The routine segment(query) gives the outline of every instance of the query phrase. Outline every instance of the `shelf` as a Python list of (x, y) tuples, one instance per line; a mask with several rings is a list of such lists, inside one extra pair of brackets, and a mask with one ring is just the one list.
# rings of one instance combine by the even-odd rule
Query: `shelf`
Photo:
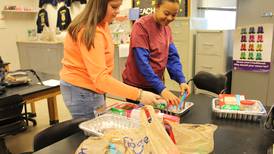
[(37, 13), (37, 11), (36, 10), (30, 11), (16, 10), (2, 10), (2, 13)]

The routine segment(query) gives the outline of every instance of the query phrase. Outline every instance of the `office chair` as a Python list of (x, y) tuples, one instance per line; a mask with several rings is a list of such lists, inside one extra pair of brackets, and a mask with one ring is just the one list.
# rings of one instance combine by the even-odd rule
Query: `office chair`
[[(28, 72), (32, 73), (33, 76), (35, 76), (40, 84), (43, 85), (43, 83), (41, 79), (38, 75), (35, 70), (31, 69), (18, 69), (20, 70), (10, 71), (6, 72), (5, 86), (8, 87), (14, 87), (19, 86), (25, 84), (29, 84), (29, 82), (31, 79), (29, 76)], [(26, 124), (29, 125), (29, 121), (33, 123), (33, 126), (36, 126), (37, 124), (36, 120), (32, 118), (36, 117), (36, 114), (31, 112), (28, 112), (27, 110), (27, 106), (25, 102), (24, 104), (24, 117), (26, 120)], [(6, 76), (11, 76), (18, 79), (18, 81), (8, 80), (8, 77)], [(16, 77), (17, 76), (19, 77)]]
[(84, 118), (75, 118), (77, 119), (73, 119), (58, 123), (48, 128), (47, 128), (35, 135), (33, 145), (34, 152), (39, 150), (43, 148), (61, 140), (67, 137), (80, 131), (82, 130), (77, 126), (80, 124), (80, 123), (90, 119)]
[(0, 100), (0, 150), (1, 154), (10, 154), (10, 153), (6, 146), (5, 142), (4, 137), (10, 135), (14, 135), (25, 130), (26, 130), (27, 126), (26, 125), (25, 120), (22, 114), (23, 104), (23, 98), (19, 95), (13, 95), (8, 97), (2, 98)]
[(231, 90), (232, 76), (232, 70), (230, 70), (226, 72), (225, 75), (227, 79), (226, 81), (226, 85), (225, 92), (223, 93), (230, 94), (231, 94)]
[(33, 126), (36, 126), (37, 125), (37, 121), (34, 119), (32, 119), (36, 117), (36, 114), (32, 113), (33, 112), (28, 112), (27, 109), (27, 105), (28, 104), (24, 103), (24, 113), (23, 114), (24, 118), (26, 121), (27, 126), (29, 126), (29, 121), (33, 123)]
[(208, 72), (202, 71), (201, 71), (194, 75), (194, 77), (190, 80), (187, 82), (193, 81), (195, 86), (199, 89), (206, 90), (210, 92), (212, 92), (216, 94), (225, 93), (230, 93), (231, 83), (231, 71), (226, 73), (225, 75), (221, 74), (213, 74)]

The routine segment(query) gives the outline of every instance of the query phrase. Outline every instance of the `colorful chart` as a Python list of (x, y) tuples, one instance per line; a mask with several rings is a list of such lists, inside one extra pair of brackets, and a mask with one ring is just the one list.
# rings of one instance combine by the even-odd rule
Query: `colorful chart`
[(234, 39), (233, 62), (233, 68), (236, 70), (244, 70), (260, 72), (269, 72), (270, 68), (271, 60), (272, 45), (273, 35), (273, 24), (262, 24), (258, 25), (253, 25), (238, 27), (235, 32)]

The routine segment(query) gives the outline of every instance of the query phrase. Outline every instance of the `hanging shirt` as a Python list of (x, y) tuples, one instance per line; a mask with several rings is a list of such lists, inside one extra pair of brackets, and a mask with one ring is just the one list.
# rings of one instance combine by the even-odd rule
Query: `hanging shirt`
[(53, 6), (57, 6), (58, 2), (58, 0), (39, 0), (39, 7), (42, 8), (44, 4), (52, 4)]
[(37, 29), (37, 33), (41, 33), (43, 31), (43, 27), (45, 26), (49, 27), (48, 15), (46, 10), (45, 9), (41, 9), (38, 14), (37, 21), (36, 20)]
[(66, 6), (70, 7), (73, 2), (77, 2), (78, 1), (82, 4), (86, 4), (88, 2), (86, 0), (59, 0), (59, 2), (65, 2)]
[(71, 0), (59, 0), (59, 2), (64, 2), (67, 7), (70, 7), (71, 5)]
[(42, 8), (43, 5), (47, 3), (47, 0), (39, 0), (39, 8)]
[(57, 26), (59, 29), (59, 30), (63, 31), (61, 30), (66, 30), (68, 26), (71, 22), (71, 18), (69, 9), (65, 6), (63, 6), (58, 10), (57, 17)]

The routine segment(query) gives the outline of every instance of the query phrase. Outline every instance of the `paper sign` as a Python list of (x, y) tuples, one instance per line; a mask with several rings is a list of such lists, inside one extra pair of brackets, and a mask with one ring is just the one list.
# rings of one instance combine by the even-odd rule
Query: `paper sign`
[[(58, 80), (57, 80), (52, 79), (48, 80), (42, 82), (45, 86), (56, 87), (54, 86), (59, 86), (60, 85), (60, 81)], [(38, 84), (40, 84), (39, 82)]]
[(273, 35), (273, 24), (259, 24), (255, 25), (251, 25), (239, 27), (236, 29), (234, 37), (233, 62), (233, 68), (236, 70), (244, 70), (258, 72), (269, 72), (270, 68), (271, 60), (272, 47)]

